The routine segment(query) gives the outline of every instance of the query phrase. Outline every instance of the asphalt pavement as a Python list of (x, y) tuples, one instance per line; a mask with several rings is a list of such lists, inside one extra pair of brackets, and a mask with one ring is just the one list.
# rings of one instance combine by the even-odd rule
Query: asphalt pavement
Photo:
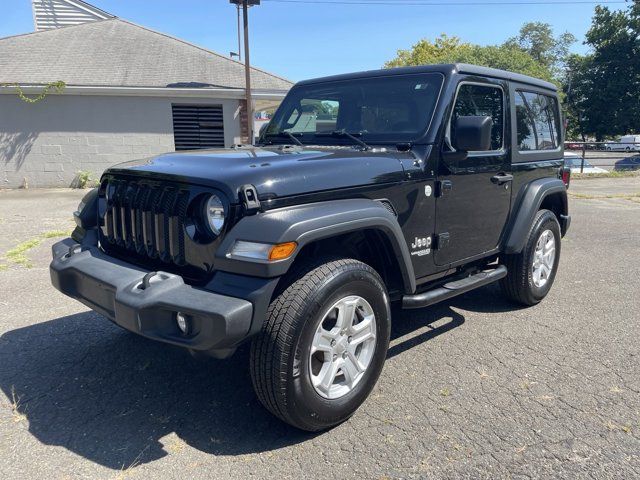
[(579, 180), (571, 185), (572, 228), (563, 242), (559, 274), (550, 295), (539, 306), (523, 309), (506, 302), (494, 285), (430, 308), (406, 312), (394, 310), (392, 340), (386, 366), (372, 395), (350, 421), (322, 434), (306, 434), (280, 423), (260, 406), (251, 388), (245, 348), (226, 361), (196, 360), (180, 349), (157, 344), (124, 331), (54, 290), (49, 283), (48, 269), (50, 244), (72, 227), (71, 214), (83, 192), (70, 190), (0, 191), (0, 478), (96, 479), (397, 478), (640, 478), (640, 189), (640, 178)]

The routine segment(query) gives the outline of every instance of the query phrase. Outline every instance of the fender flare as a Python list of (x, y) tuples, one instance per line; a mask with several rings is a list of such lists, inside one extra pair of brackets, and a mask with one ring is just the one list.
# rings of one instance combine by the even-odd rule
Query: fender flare
[[(407, 244), (396, 217), (379, 202), (368, 199), (347, 199), (313, 203), (275, 209), (242, 218), (225, 236), (216, 253), (215, 266), (217, 270), (253, 276), (270, 278), (282, 276), (287, 272), (302, 248), (313, 242), (364, 229), (378, 229), (389, 241), (401, 272), (405, 293), (414, 293), (416, 286), (415, 277)], [(294, 241), (298, 243), (296, 251), (290, 258), (279, 261), (269, 261), (233, 256), (230, 252), (236, 240), (240, 240), (274, 244)]]
[[(568, 216), (568, 202), (566, 188), (561, 179), (544, 178), (533, 181), (528, 185), (523, 194), (516, 212), (513, 216), (514, 220), (510, 227), (503, 251), (507, 254), (513, 254), (521, 252), (524, 247), (532, 222), (544, 199), (548, 196), (554, 194), (561, 193), (562, 203), (562, 208), (561, 215)], [(560, 223), (563, 220), (558, 219)]]

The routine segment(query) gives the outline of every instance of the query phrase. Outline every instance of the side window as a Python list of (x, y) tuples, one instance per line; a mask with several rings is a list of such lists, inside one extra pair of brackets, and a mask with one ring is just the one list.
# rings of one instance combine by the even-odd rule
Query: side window
[(516, 91), (515, 103), (516, 107), (516, 123), (518, 151), (553, 150), (558, 149), (560, 142), (560, 123), (558, 105), (556, 98), (541, 94), (523, 91)]
[(459, 89), (452, 117), (451, 128), (452, 128), (451, 135), (455, 137), (455, 120), (461, 116), (489, 116), (493, 119), (491, 150), (498, 150), (502, 148), (504, 135), (503, 90), (498, 87), (469, 84), (462, 84)]

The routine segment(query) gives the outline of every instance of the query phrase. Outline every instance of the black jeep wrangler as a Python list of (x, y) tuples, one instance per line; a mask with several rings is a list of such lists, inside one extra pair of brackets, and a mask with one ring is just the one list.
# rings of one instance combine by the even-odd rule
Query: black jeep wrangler
[(52, 285), (131, 332), (198, 352), (226, 358), (242, 343), (251, 340), (250, 367), (257, 398), (275, 415), (298, 428), (313, 431), (331, 427), (349, 418), (368, 396), (381, 373), (389, 343), (392, 301), (408, 309), (425, 307), (498, 280), (508, 298), (525, 305), (535, 305), (549, 293), (558, 268), (561, 238), (569, 227), (567, 194), (568, 172), (563, 167), (563, 132), (555, 85), (519, 74), (463, 64), (403, 68), (344, 75), (301, 82), (293, 87), (260, 137), (258, 145), (218, 150), (171, 153), (110, 168), (103, 174), (99, 187), (85, 196), (75, 215), (78, 226), (71, 237), (53, 246)]

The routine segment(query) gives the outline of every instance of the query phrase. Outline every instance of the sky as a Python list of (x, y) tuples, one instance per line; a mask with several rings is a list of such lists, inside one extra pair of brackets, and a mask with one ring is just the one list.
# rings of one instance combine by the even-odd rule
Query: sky
[[(251, 59), (253, 65), (294, 81), (327, 75), (379, 68), (395, 56), (397, 50), (409, 48), (422, 38), (432, 39), (442, 33), (478, 44), (497, 44), (516, 34), (523, 22), (540, 21), (550, 23), (557, 33), (568, 30), (579, 39), (571, 50), (585, 54), (584, 35), (590, 26), (595, 4), (562, 4), (562, 0), (545, 0), (553, 4), (517, 5), (400, 5), (391, 0), (384, 0), (391, 5), (304, 3), (291, 3), (280, 0), (262, 0), (262, 5), (250, 9)], [(87, 0), (92, 4), (110, 13), (143, 26), (171, 35), (225, 55), (237, 50), (237, 20), (235, 6), (224, 0)], [(30, 0), (2, 0), (3, 6), (0, 21), (0, 37), (30, 32), (34, 29)], [(447, 3), (442, 0), (415, 0), (416, 3)], [(494, 2), (502, 0), (466, 0), (466, 3)], [(624, 4), (615, 3), (609, 8), (624, 8)], [(372, 3), (383, 0), (363, 0)], [(523, 3), (528, 0), (510, 0)]]

